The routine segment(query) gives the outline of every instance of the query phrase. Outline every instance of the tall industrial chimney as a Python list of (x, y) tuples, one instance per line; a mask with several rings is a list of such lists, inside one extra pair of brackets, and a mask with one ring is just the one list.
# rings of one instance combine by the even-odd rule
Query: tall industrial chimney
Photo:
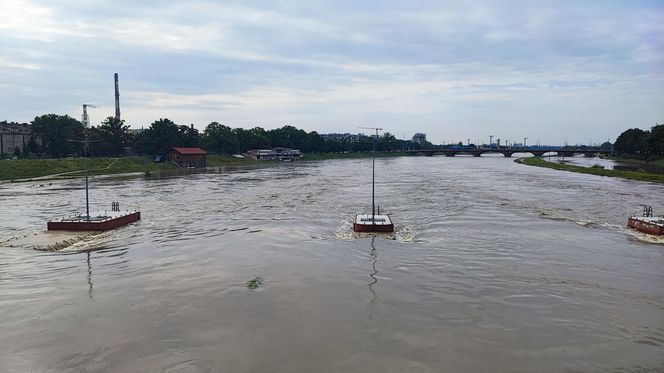
[(119, 92), (118, 73), (114, 73), (115, 87), (115, 118), (120, 121), (120, 111)]

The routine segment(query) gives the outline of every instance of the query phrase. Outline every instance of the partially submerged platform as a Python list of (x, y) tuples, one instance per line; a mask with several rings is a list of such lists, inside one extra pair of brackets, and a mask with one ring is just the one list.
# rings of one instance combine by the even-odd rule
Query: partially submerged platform
[(114, 229), (136, 221), (140, 220), (140, 211), (97, 211), (90, 214), (89, 218), (84, 215), (71, 216), (47, 222), (47, 230), (85, 231), (104, 231)]
[(664, 235), (664, 217), (654, 217), (650, 216), (646, 217), (637, 217), (633, 216), (628, 219), (628, 227), (632, 228), (644, 233), (655, 235)]
[(394, 226), (389, 216), (390, 215), (357, 215), (353, 223), (353, 231), (358, 232), (384, 232), (388, 233), (394, 231)]

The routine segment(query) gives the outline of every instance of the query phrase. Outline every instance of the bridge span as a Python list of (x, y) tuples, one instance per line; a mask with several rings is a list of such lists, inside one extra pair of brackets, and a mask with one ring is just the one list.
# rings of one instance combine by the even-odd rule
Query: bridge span
[(541, 157), (547, 153), (555, 153), (559, 156), (567, 157), (571, 157), (578, 154), (583, 154), (584, 156), (591, 157), (598, 155), (606, 155), (611, 154), (611, 151), (594, 148), (583, 147), (585, 148), (553, 147), (542, 148), (536, 147), (519, 148), (475, 147), (450, 147), (450, 148), (414, 150), (407, 150), (406, 153), (410, 155), (420, 155), (429, 156), (438, 155), (453, 156), (460, 154), (471, 155), (475, 157), (479, 157), (483, 154), (488, 153), (498, 153), (502, 154), (506, 157), (510, 157), (516, 153), (530, 153), (536, 157)]

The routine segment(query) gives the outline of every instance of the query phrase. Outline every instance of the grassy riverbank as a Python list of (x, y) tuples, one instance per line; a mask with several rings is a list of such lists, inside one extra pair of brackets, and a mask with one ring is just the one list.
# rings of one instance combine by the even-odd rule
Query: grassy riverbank
[(660, 167), (664, 167), (664, 159), (655, 160), (649, 161), (638, 159), (629, 158), (615, 157), (611, 156), (613, 157), (606, 157), (609, 159), (619, 162), (634, 164), (638, 164), (653, 165)]
[[(77, 177), (83, 174), (84, 164), (84, 158), (62, 158), (60, 159), (36, 159), (4, 160), (0, 161), (0, 180), (17, 180), (42, 177)], [(90, 174), (93, 175), (112, 174), (149, 171), (152, 172), (177, 168), (168, 163), (155, 164), (151, 157), (132, 157), (104, 158), (88, 158)]]
[[(48, 179), (74, 177), (81, 177), (84, 173), (84, 158), (64, 158), (60, 159), (38, 159), (0, 160), (0, 181), (15, 181), (28, 180), (37, 178)], [(90, 175), (107, 175), (139, 172), (149, 174), (158, 173), (162, 171), (177, 170), (178, 166), (168, 163), (155, 163), (152, 157), (127, 156), (116, 158), (88, 158)], [(258, 161), (248, 158), (238, 158), (227, 155), (207, 155), (207, 167), (213, 167), (255, 165), (273, 162), (267, 161)], [(366, 158), (371, 157), (372, 153), (324, 153), (320, 154), (307, 154), (300, 160), (309, 161), (350, 158)], [(376, 153), (376, 157), (392, 157), (405, 155), (405, 153), (397, 152), (393, 153)]]
[(228, 155), (212, 155), (208, 154), (206, 162), (208, 167), (217, 167), (237, 165), (252, 165), (260, 162), (250, 158), (238, 158)]
[(516, 162), (527, 165), (554, 169), (594, 175), (613, 177), (617, 177), (635, 180), (655, 182), (664, 183), (664, 175), (632, 171), (608, 170), (601, 168), (574, 166), (572, 165), (549, 162), (541, 158), (534, 158), (521, 158), (516, 160)]

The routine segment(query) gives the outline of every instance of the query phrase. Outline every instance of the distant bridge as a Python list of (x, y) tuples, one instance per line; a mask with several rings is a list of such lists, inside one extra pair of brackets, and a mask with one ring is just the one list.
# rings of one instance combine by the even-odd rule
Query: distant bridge
[(599, 148), (584, 147), (582, 148), (558, 147), (539, 147), (535, 146), (531, 147), (477, 147), (469, 146), (467, 147), (450, 147), (439, 149), (415, 150), (407, 150), (406, 153), (410, 155), (420, 155), (429, 156), (438, 155), (453, 156), (460, 154), (471, 155), (475, 157), (479, 157), (483, 154), (488, 153), (498, 153), (502, 154), (506, 157), (510, 157), (516, 153), (530, 153), (536, 157), (541, 157), (547, 153), (555, 153), (559, 156), (567, 157), (571, 157), (577, 154), (582, 154), (587, 157), (591, 157), (597, 155), (606, 155), (611, 154), (611, 150), (603, 150)]

